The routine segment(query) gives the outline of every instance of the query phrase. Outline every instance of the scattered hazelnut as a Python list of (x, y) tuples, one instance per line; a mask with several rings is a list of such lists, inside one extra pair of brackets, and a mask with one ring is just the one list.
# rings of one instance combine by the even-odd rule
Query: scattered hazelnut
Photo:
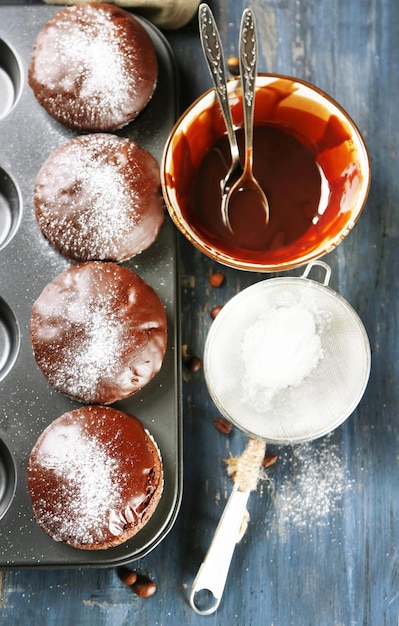
[(223, 417), (217, 417), (219, 418), (215, 418), (214, 423), (215, 428), (221, 433), (224, 434), (229, 434), (232, 429), (232, 425), (228, 420)]
[(118, 574), (121, 581), (125, 584), (129, 586), (133, 585), (136, 582), (137, 578), (137, 573), (127, 568), (122, 567), (118, 570)]
[(209, 283), (210, 283), (212, 287), (219, 288), (222, 284), (225, 278), (223, 273), (219, 272), (214, 272), (209, 278)]
[(138, 575), (136, 582), (131, 586), (135, 594), (140, 597), (150, 597), (155, 593), (156, 589), (156, 583), (147, 577), (142, 575)]
[(218, 305), (216, 306), (215, 306), (211, 309), (210, 314), (211, 318), (214, 320), (220, 312), (223, 307), (223, 305)]
[(262, 462), (262, 466), (265, 468), (267, 468), (271, 466), (276, 463), (278, 457), (276, 454), (272, 454), (270, 455), (266, 455), (263, 460)]
[(235, 76), (238, 75), (240, 71), (239, 66), (239, 59), (235, 56), (230, 56), (227, 60), (227, 66), (230, 73)]
[(200, 358), (196, 356), (191, 356), (193, 357), (190, 357), (187, 364), (189, 371), (194, 372), (196, 372), (200, 370), (202, 366), (202, 362)]

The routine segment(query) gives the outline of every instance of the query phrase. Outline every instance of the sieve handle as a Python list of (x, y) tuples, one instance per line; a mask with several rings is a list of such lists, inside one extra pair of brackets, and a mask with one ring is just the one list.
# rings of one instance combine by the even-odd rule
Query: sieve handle
[[(191, 606), (195, 612), (201, 615), (208, 615), (216, 611), (220, 603), (234, 550), (239, 536), (240, 529), (250, 491), (243, 492), (238, 490), (237, 485), (235, 485), (224, 510), (205, 558), (200, 567), (192, 587), (189, 600)], [(206, 606), (201, 609), (201, 591), (205, 596)]]
[(326, 263), (322, 261), (318, 260), (315, 260), (308, 263), (302, 275), (302, 278), (307, 278), (311, 270), (314, 266), (318, 266), (322, 267), (325, 271), (325, 275), (323, 283), (323, 285), (328, 286), (330, 280), (331, 274), (331, 270), (330, 266)]

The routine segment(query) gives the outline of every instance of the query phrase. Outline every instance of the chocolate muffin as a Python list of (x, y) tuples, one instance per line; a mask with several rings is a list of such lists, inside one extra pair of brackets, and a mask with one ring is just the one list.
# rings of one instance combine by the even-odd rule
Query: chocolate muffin
[(33, 306), (31, 314), (30, 333), (35, 359), (47, 380), (54, 389), (74, 399), (89, 404), (110, 404), (133, 395), (150, 381), (161, 368), (167, 344), (167, 325), (165, 309), (154, 289), (132, 270), (114, 263), (93, 261), (73, 266), (57, 276), (51, 283), (47, 284)]
[(72, 261), (105, 260), (122, 261), (138, 254), (149, 247), (156, 239), (164, 219), (164, 208), (160, 191), (160, 180), (158, 163), (150, 153), (128, 139), (109, 134), (96, 133), (78, 136), (53, 151), (41, 168), (36, 178), (34, 190), (34, 201), (36, 218), (44, 235), (57, 250)]
[(85, 406), (64, 414), (50, 424), (40, 435), (31, 452), (28, 464), (28, 487), (35, 517), (41, 528), (55, 540), (84, 550), (100, 550), (119, 545), (132, 537), (143, 528), (153, 514), (161, 497), (163, 485), (163, 474), (161, 457), (155, 442), (137, 418), (110, 407), (98, 406)]
[(112, 131), (126, 125), (144, 109), (151, 98), (157, 84), (158, 66), (155, 48), (149, 35), (140, 22), (124, 9), (105, 3), (90, 3), (82, 5), (75, 5), (60, 10), (50, 19), (37, 36), (28, 70), (28, 82), (37, 100), (53, 118), (65, 126), (78, 131)]

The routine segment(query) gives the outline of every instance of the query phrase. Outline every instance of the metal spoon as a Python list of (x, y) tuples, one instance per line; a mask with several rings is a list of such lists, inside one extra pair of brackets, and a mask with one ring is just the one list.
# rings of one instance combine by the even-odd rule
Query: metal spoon
[(240, 70), (243, 94), (245, 146), (245, 159), (243, 173), (230, 188), (226, 196), (222, 200), (222, 212), (224, 216), (224, 222), (229, 225), (231, 229), (229, 213), (232, 203), (237, 200), (238, 194), (248, 194), (248, 202), (253, 207), (259, 207), (264, 213), (266, 227), (269, 221), (269, 204), (264, 192), (255, 178), (252, 171), (253, 161), (253, 114), (255, 95), (255, 83), (257, 71), (257, 40), (255, 18), (251, 9), (245, 9), (242, 16), (240, 32), (240, 49), (239, 54)]
[[(224, 55), (219, 32), (213, 15), (208, 5), (202, 2), (199, 7), (199, 29), (201, 42), (203, 51), (219, 102), (225, 123), (230, 147), (231, 157), (231, 165), (225, 177), (221, 181), (222, 205), (224, 200), (227, 196), (227, 193), (235, 180), (241, 176), (243, 169), (240, 160), (238, 145), (233, 125), (228, 97)], [(231, 230), (228, 215), (222, 208), (222, 217), (225, 226)]]

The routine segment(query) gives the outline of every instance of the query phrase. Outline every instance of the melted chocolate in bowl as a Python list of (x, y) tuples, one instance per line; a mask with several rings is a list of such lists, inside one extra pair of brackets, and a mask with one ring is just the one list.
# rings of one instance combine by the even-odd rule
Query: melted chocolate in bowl
[[(266, 230), (259, 222), (259, 212), (251, 211), (251, 204), (243, 200), (231, 206), (230, 219), (234, 232), (246, 232), (246, 241), (240, 236), (240, 246), (222, 222), (220, 208), (221, 197), (220, 184), (230, 165), (229, 149), (221, 112), (212, 90), (203, 95), (179, 120), (172, 132), (165, 150), (161, 171), (162, 186), (169, 211), (175, 223), (190, 241), (204, 253), (222, 263), (243, 269), (263, 271), (273, 271), (295, 267), (318, 257), (334, 248), (346, 235), (359, 217), (367, 198), (370, 174), (367, 150), (357, 128), (341, 107), (325, 94), (306, 83), (284, 76), (258, 75), (254, 119), (254, 173), (268, 197), (270, 206), (270, 221)], [(235, 80), (229, 83), (231, 109), (243, 158), (243, 120), (240, 82)]]
[[(291, 244), (304, 235), (325, 207), (321, 205), (322, 176), (312, 152), (290, 134), (272, 125), (254, 127), (254, 150), (256, 157), (254, 164), (254, 175), (267, 195), (269, 203), (273, 208), (268, 225), (264, 226), (264, 215), (251, 202), (251, 197), (245, 192), (236, 195), (234, 201), (230, 203), (229, 214), (232, 232), (228, 231), (223, 223), (220, 208), (220, 183), (224, 177), (229, 165), (229, 149), (227, 137), (223, 136), (215, 142), (202, 160), (187, 209), (187, 220), (192, 224), (196, 224), (200, 233), (203, 227), (210, 233), (214, 233), (234, 250), (238, 240), (240, 247), (257, 250), (275, 250)], [(237, 134), (241, 155), (244, 149), (243, 129), (238, 129)]]

